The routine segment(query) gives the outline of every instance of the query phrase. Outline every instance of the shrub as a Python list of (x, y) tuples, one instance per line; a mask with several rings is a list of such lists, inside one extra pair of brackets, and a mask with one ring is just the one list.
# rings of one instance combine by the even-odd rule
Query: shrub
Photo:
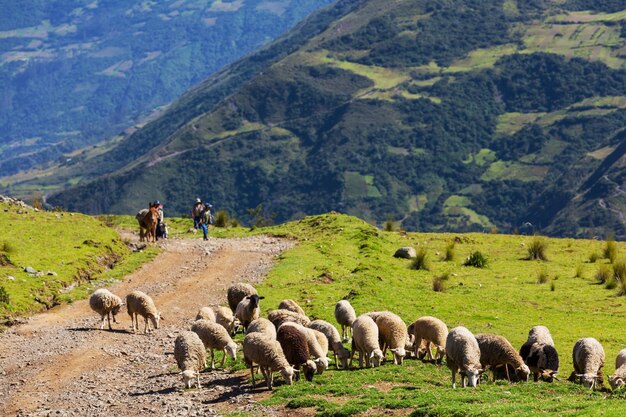
[(595, 263), (600, 257), (601, 256), (596, 253), (592, 253), (589, 257), (589, 262), (591, 263)]
[(411, 269), (416, 270), (421, 270), (430, 271), (430, 266), (428, 260), (428, 254), (426, 248), (420, 248), (417, 252), (416, 257), (412, 261), (411, 265)]
[(440, 276), (435, 276), (433, 279), (432, 287), (434, 292), (443, 292), (447, 289), (446, 288), (445, 282), (449, 279), (449, 273), (446, 273)]
[(626, 278), (626, 263), (623, 261), (617, 261), (613, 263), (613, 276), (617, 282), (623, 282)]
[(0, 252), (3, 252), (7, 254), (11, 254), (11, 253), (15, 252), (15, 248), (11, 243), (4, 241), (5, 242), (0, 242)]
[(603, 253), (604, 258), (608, 259), (612, 263), (614, 262), (617, 256), (617, 248), (614, 239), (610, 236), (609, 236), (606, 241), (605, 247)]
[(602, 265), (601, 265), (597, 272), (595, 276), (596, 280), (601, 284), (604, 284), (612, 278), (613, 278), (613, 273), (612, 275), (611, 267), (608, 265), (604, 264)]
[(547, 270), (542, 268), (542, 269), (539, 270), (537, 274), (537, 283), (540, 284), (544, 284), (548, 282), (549, 278)]
[(535, 236), (529, 245), (527, 249), (528, 253), (527, 260), (539, 260), (546, 261), (548, 260), (546, 252), (547, 252), (547, 246), (548, 246), (547, 242), (543, 237)]
[(465, 266), (470, 266), (478, 268), (483, 268), (487, 266), (488, 262), (487, 258), (479, 251), (475, 251), (469, 256), (468, 257), (463, 264)]
[(218, 210), (215, 216), (214, 226), (222, 228), (228, 227), (229, 219), (229, 215), (227, 211), (225, 210)]
[(10, 298), (8, 293), (4, 287), (2, 286), (0, 286), (0, 304), (9, 304), (10, 302)]
[(614, 289), (617, 287), (618, 283), (618, 281), (616, 281), (614, 277), (610, 277), (604, 284), (606, 289)]
[(397, 225), (396, 224), (393, 220), (389, 219), (387, 220), (386, 220), (383, 227), (384, 229), (384, 231), (391, 232), (395, 231), (397, 229)]
[(233, 218), (234, 219), (230, 219), (230, 227), (236, 228), (241, 226), (241, 224), (237, 219)]
[(618, 281), (620, 282), (616, 282), (616, 286), (620, 287), (619, 288), (618, 292), (618, 296), (622, 296), (626, 295), (626, 282), (624, 281)]
[(453, 261), (455, 257), (455, 242), (453, 241), (446, 246), (445, 253), (443, 260), (446, 261)]
[(584, 267), (582, 264), (578, 264), (576, 267), (574, 276), (577, 278), (582, 278), (583, 276), (584, 271)]

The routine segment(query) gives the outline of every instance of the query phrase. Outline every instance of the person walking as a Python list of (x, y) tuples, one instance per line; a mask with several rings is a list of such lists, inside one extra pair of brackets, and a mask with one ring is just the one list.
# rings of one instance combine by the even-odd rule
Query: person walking
[(198, 230), (200, 228), (200, 224), (202, 216), (204, 209), (202, 202), (200, 198), (197, 198), (195, 203), (192, 209), (191, 215), (193, 219), (194, 223), (194, 230)]
[(205, 203), (201, 218), (201, 222), (200, 224), (203, 231), (203, 240), (208, 240), (208, 235), (209, 227), (213, 222), (212, 205), (209, 203)]

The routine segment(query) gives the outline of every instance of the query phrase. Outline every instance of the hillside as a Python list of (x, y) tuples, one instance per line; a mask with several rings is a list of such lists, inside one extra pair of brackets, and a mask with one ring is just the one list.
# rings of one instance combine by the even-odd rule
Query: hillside
[(499, 229), (576, 236), (603, 236), (609, 233), (626, 239), (623, 215), (623, 146), (626, 122), (626, 11), (621, 1), (549, 1), (407, 0), (387, 2), (345, 0), (307, 20), (279, 41), (219, 73), (182, 97), (168, 112), (103, 155), (87, 155), (81, 169), (55, 171), (33, 181), (12, 184), (14, 190), (78, 184), (69, 190), (49, 197), (49, 203), (87, 212), (131, 213), (154, 197), (165, 201), (171, 213), (186, 213), (196, 195), (207, 199), (243, 219), (247, 209), (260, 205), (278, 221), (335, 209), (380, 223), (391, 218), (407, 230), (460, 231)]
[(328, 4), (332, 0), (248, 0), (226, 1), (217, 0), (111, 1), (76, 0), (71, 1), (1, 0), (0, 33), (0, 146), (0, 176), (7, 176), (52, 162), (72, 163), (75, 150), (84, 148), (115, 135), (125, 136), (160, 114), (165, 106), (189, 88), (221, 68), (279, 36), (313, 10)]

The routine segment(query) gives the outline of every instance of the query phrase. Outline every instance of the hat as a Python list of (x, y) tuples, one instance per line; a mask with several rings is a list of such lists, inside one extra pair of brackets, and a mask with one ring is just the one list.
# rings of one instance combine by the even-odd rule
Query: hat
[(202, 202), (200, 198), (196, 198), (196, 203), (201, 203)]
[(208, 208), (212, 208), (213, 207), (212, 204), (211, 204), (207, 202), (207, 203), (204, 204), (204, 206)]
[(159, 200), (156, 200), (154, 203), (154, 205), (158, 205), (157, 206), (161, 204)]

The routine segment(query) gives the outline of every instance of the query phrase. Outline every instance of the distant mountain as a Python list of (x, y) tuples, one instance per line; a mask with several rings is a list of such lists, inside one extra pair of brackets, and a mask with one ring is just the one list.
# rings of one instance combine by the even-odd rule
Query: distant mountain
[(529, 0), (400, 0), (391, 2), (344, 0), (316, 15), (270, 46), (234, 64), (187, 93), (162, 116), (103, 154), (83, 154), (86, 163), (53, 171), (49, 179), (13, 184), (14, 191), (36, 186), (78, 185), (48, 198), (49, 203), (87, 212), (132, 212), (154, 197), (165, 201), (169, 213), (186, 213), (197, 195), (244, 219), (247, 209), (260, 205), (279, 221), (336, 209), (380, 224), (389, 218), (409, 230), (461, 231), (465, 230), (538, 232), (562, 235), (603, 236), (609, 232), (626, 239), (624, 185), (626, 174), (624, 159), (626, 120), (626, 5), (621, 1)]
[(87, 0), (0, 0), (0, 176), (6, 176), (54, 161), (71, 160), (71, 152), (125, 131), (122, 135), (133, 132), (135, 123), (141, 125), (163, 111), (162, 107), (179, 96), (186, 90), (224, 66), (279, 36), (312, 11), (331, 2), (327, 0), (179, 0), (145, 1), (123, 0), (109, 1)]

